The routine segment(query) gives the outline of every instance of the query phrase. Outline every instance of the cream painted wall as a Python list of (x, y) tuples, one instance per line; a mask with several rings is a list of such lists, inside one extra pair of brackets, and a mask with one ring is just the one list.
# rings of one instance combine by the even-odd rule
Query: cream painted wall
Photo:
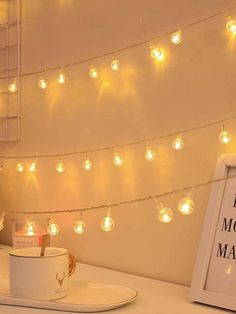
[[(49, 89), (43, 92), (37, 88), (38, 76), (22, 79), (22, 135), (20, 143), (0, 144), (1, 154), (44, 154), (88, 149), (127, 142), (180, 130), (226, 117), (235, 113), (235, 96), (236, 64), (235, 51), (232, 41), (225, 32), (225, 22), (224, 15), (185, 31), (183, 44), (175, 48), (166, 37), (156, 42), (167, 50), (167, 58), (162, 66), (154, 65), (149, 56), (148, 47), (140, 47), (118, 54), (123, 69), (118, 73), (112, 73), (109, 69), (110, 58), (103, 58), (93, 63), (100, 71), (100, 77), (96, 82), (89, 79), (87, 74), (89, 64), (83, 65), (66, 72), (67, 82), (65, 86), (58, 86), (55, 79), (56, 72), (46, 76), (49, 82)], [(212, 178), (218, 153), (234, 153), (236, 144), (236, 136), (228, 147), (224, 147), (218, 143), (219, 125), (206, 130), (191, 132), (184, 137), (186, 149), (175, 153), (170, 146), (170, 140), (163, 140), (153, 145), (158, 155), (154, 163), (148, 163), (144, 158), (144, 145), (119, 150), (125, 160), (124, 168), (118, 169), (112, 165), (112, 152), (90, 154), (94, 166), (91, 173), (85, 173), (81, 166), (83, 157), (65, 158), (66, 172), (58, 175), (55, 170), (56, 159), (39, 160), (38, 174), (16, 173), (14, 161), (7, 161), (0, 177), (0, 208), (6, 210), (56, 209), (82, 207), (131, 199), (199, 183)], [(41, 1), (35, 0), (22, 0), (22, 70), (26, 72), (83, 59), (139, 41), (209, 15), (233, 5), (235, 1), (228, 0), (186, 1), (134, 1), (102, 0), (98, 1), (54, 0)], [(175, 206), (184, 193), (160, 200), (175, 211), (175, 220), (166, 226), (158, 222), (154, 201), (115, 208), (113, 214), (116, 224), (114, 231), (105, 235), (99, 228), (99, 223), (106, 210), (91, 211), (85, 215), (88, 227), (87, 232), (81, 236), (76, 235), (71, 228), (77, 215), (68, 214), (55, 216), (62, 230), (53, 241), (54, 245), (66, 247), (81, 261), (146, 276), (189, 285), (191, 278), (210, 188), (203, 188), (195, 191), (194, 198), (196, 204), (194, 214), (188, 217), (180, 217)], [(7, 216), (7, 226), (0, 235), (0, 243), (10, 243), (11, 216)], [(232, 120), (225, 125), (236, 135), (236, 125)]]

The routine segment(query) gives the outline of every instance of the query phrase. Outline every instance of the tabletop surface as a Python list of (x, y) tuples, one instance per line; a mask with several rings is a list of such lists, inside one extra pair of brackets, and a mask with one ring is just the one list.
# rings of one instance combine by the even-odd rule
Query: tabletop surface
[[(118, 309), (110, 311), (111, 313), (118, 314), (170, 314), (216, 314), (231, 313), (233, 312), (195, 303), (191, 303), (188, 299), (189, 288), (184, 286), (164, 282), (156, 280), (124, 273), (90, 265), (79, 263), (72, 279), (77, 279), (81, 281), (94, 282), (127, 286), (133, 288), (138, 291), (139, 295), (136, 301)], [(58, 311), (38, 309), (0, 305), (0, 314), (53, 314), (66, 313)], [(8, 254), (9, 248), (5, 247), (0, 249), (0, 281), (8, 270)]]

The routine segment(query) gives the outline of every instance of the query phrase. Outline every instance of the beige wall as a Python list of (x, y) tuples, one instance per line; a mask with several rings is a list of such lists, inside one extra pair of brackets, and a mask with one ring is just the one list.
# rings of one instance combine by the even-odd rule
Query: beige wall
[[(156, 42), (167, 49), (167, 58), (163, 66), (157, 66), (150, 60), (148, 47), (140, 47), (118, 54), (122, 67), (121, 73), (112, 73), (109, 69), (110, 58), (103, 58), (93, 63), (100, 69), (101, 75), (96, 82), (87, 77), (88, 63), (67, 72), (67, 84), (59, 87), (55, 80), (56, 72), (46, 76), (50, 83), (47, 92), (37, 89), (37, 77), (30, 77), (22, 80), (22, 137), (20, 143), (0, 144), (1, 154), (40, 154), (89, 149), (131, 141), (187, 128), (226, 117), (235, 112), (235, 95), (236, 65), (235, 50), (230, 39), (225, 32), (224, 15), (185, 31), (183, 45), (176, 47), (172, 45), (167, 37)], [(185, 149), (181, 152), (174, 152), (170, 146), (170, 140), (163, 140), (153, 145), (157, 153), (156, 161), (149, 164), (143, 157), (144, 145), (119, 150), (125, 160), (124, 168), (118, 169), (111, 164), (112, 152), (90, 154), (94, 167), (91, 173), (85, 173), (81, 166), (83, 157), (64, 158), (68, 170), (62, 175), (55, 172), (55, 159), (40, 160), (37, 175), (16, 173), (14, 161), (8, 161), (0, 178), (0, 208), (6, 210), (56, 209), (81, 207), (132, 199), (206, 181), (213, 176), (216, 159), (219, 153), (235, 152), (236, 138), (226, 148), (218, 143), (219, 125), (202, 131), (196, 131), (185, 135)], [(22, 43), (22, 70), (26, 72), (83, 59), (136, 42), (196, 20), (232, 5), (234, 1), (227, 0), (187, 1), (134, 1), (102, 0), (98, 1), (54, 0), (23, 0)], [(209, 188), (202, 188), (194, 192), (195, 212), (191, 217), (180, 217), (176, 211), (177, 202), (184, 194), (164, 198), (162, 202), (175, 210), (175, 220), (166, 226), (158, 222), (154, 201), (118, 207), (113, 210), (116, 227), (113, 232), (106, 234), (99, 230), (99, 224), (105, 210), (92, 211), (85, 215), (88, 226), (87, 232), (81, 236), (76, 235), (71, 228), (77, 215), (68, 214), (55, 216), (61, 227), (60, 235), (53, 239), (53, 244), (67, 247), (80, 261), (188, 285), (190, 282), (209, 192)], [(10, 243), (10, 220), (13, 216), (7, 216), (8, 224), (0, 236), (0, 242)], [(232, 121), (225, 125), (235, 134), (236, 124)]]

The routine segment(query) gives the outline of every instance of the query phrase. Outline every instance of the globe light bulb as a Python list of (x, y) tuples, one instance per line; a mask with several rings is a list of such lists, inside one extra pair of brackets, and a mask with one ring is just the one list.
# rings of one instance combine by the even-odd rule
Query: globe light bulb
[(115, 57), (113, 57), (111, 64), (111, 66), (112, 70), (116, 72), (120, 70), (120, 64), (119, 60)]
[(176, 45), (180, 44), (182, 41), (182, 34), (181, 30), (179, 30), (171, 34), (170, 38), (172, 43)]
[(35, 231), (36, 225), (33, 219), (34, 218), (27, 217), (26, 220), (24, 228), (26, 232), (27, 235), (31, 236), (35, 234)]
[(160, 61), (164, 60), (165, 55), (163, 50), (162, 49), (155, 46), (151, 44), (150, 47), (150, 51), (151, 49), (150, 53), (152, 58), (158, 61)]
[(44, 78), (40, 77), (38, 85), (40, 89), (45, 90), (47, 88), (48, 84), (46, 80)]
[(155, 158), (155, 153), (156, 152), (152, 151), (151, 147), (147, 147), (146, 150), (145, 155), (145, 159), (148, 161), (153, 161)]
[(173, 140), (172, 144), (172, 148), (178, 151), (183, 149), (184, 144), (183, 141), (182, 137), (183, 136), (179, 135)]
[(160, 222), (165, 223), (170, 223), (168, 222), (172, 221), (173, 217), (173, 211), (170, 209), (166, 207), (162, 204), (160, 204), (157, 206), (158, 212), (158, 217)]
[(53, 236), (57, 235), (59, 232), (59, 227), (52, 218), (51, 220), (50, 218), (47, 230), (48, 233)]
[(83, 217), (82, 213), (79, 218), (76, 221), (73, 228), (74, 232), (78, 234), (83, 234), (85, 231), (86, 227), (86, 223), (83, 218)]
[(24, 171), (24, 167), (23, 163), (19, 162), (16, 164), (16, 171), (19, 172), (23, 172)]
[(88, 156), (86, 156), (86, 158), (84, 162), (83, 163), (83, 168), (88, 171), (91, 170), (92, 166), (92, 162), (90, 160)]
[(115, 224), (113, 218), (111, 217), (112, 213), (111, 215), (111, 209), (109, 208), (105, 216), (102, 220), (100, 225), (102, 230), (106, 232), (112, 231), (114, 228)]
[(58, 75), (57, 80), (59, 84), (65, 84), (66, 77), (65, 76), (64, 72), (60, 71)]
[(236, 35), (236, 20), (232, 19), (229, 15), (226, 19), (226, 27), (227, 31), (233, 33), (231, 34)]
[(178, 211), (183, 215), (190, 215), (194, 210), (194, 202), (190, 196), (189, 194), (188, 196), (180, 200), (178, 204)]
[(219, 135), (219, 139), (221, 143), (226, 144), (227, 144), (231, 141), (232, 137), (231, 133), (225, 130), (224, 126), (222, 126), (222, 129)]
[(5, 214), (3, 212), (0, 216), (0, 230), (1, 232), (4, 228), (4, 218)]
[(11, 93), (16, 93), (17, 91), (17, 86), (16, 79), (14, 79), (13, 82), (8, 85), (8, 91)]
[(116, 167), (121, 167), (123, 163), (123, 160), (118, 153), (119, 152), (114, 152), (113, 163)]
[(96, 79), (98, 77), (98, 73), (96, 68), (92, 65), (91, 64), (89, 71), (89, 76), (92, 78)]
[(59, 173), (63, 173), (65, 169), (64, 164), (60, 158), (57, 162), (56, 167), (57, 172)]
[(29, 171), (33, 173), (34, 171), (35, 173), (37, 169), (37, 165), (36, 161), (32, 161), (29, 166)]

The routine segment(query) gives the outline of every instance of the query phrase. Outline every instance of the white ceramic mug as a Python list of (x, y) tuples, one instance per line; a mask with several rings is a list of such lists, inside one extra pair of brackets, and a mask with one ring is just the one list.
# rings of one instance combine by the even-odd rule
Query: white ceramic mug
[(41, 248), (37, 247), (32, 248), (25, 248), (12, 250), (9, 254), (9, 271), (10, 295), (14, 297), (41, 300), (54, 300), (59, 299), (67, 295), (68, 278), (73, 272), (75, 268), (75, 260), (73, 260), (73, 256), (69, 255), (67, 250), (62, 248), (47, 247), (44, 256), (40, 256)]

